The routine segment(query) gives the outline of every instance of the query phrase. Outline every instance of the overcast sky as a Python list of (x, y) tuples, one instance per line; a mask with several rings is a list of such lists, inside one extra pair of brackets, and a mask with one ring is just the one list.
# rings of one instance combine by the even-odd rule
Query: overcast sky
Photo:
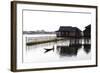
[(24, 11), (23, 14), (23, 30), (26, 31), (35, 31), (39, 30), (52, 31), (57, 31), (58, 30), (60, 26), (70, 26), (77, 27), (82, 30), (84, 30), (85, 26), (89, 25), (90, 23), (91, 25), (91, 13), (80, 13), (74, 12), (76, 13), (72, 12), (71, 13), (69, 12), (51, 12), (37, 11)]

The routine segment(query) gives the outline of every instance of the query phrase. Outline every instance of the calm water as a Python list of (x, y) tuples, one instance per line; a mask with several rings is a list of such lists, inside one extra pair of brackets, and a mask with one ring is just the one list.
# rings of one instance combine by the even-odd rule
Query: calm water
[(65, 62), (70, 61), (85, 60), (90, 60), (91, 58), (91, 45), (90, 41), (91, 43), (90, 39), (64, 39), (66, 40), (62, 40), (54, 42), (50, 42), (41, 44), (26, 46), (26, 52), (24, 60), (26, 62), (47, 62), (62, 61), (67, 61)]

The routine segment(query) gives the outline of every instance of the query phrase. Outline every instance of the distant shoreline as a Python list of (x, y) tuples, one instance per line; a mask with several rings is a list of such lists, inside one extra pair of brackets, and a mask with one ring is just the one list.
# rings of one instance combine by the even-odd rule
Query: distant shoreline
[(24, 30), (23, 34), (30, 34), (28, 35), (33, 34), (56, 34), (56, 32), (36, 32), (32, 31), (26, 32)]

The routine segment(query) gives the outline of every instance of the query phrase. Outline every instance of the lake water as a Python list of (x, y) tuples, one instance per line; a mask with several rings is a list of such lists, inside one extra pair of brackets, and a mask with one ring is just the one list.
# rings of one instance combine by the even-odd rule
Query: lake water
[(26, 53), (24, 57), (25, 57), (24, 60), (24, 62), (29, 62), (27, 63), (31, 62), (38, 63), (43, 62), (41, 63), (45, 62), (43, 63), (50, 62), (57, 62), (62, 61), (60, 62), (65, 61), (67, 62), (68, 61), (86, 60), (91, 60), (91, 40), (89, 39), (75, 39), (69, 38), (71, 39), (66, 39), (54, 42), (42, 43), (43, 44), (30, 45), (26, 45)]

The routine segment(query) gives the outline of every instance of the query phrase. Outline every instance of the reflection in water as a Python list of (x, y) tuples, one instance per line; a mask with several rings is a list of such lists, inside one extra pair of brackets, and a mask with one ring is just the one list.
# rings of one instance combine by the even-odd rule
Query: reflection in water
[(57, 44), (57, 48), (56, 48), (60, 56), (74, 56), (72, 55), (76, 56), (78, 52), (79, 49), (83, 47), (81, 46), (83, 46), (84, 51), (87, 53), (89, 53), (91, 48), (90, 41), (90, 39), (84, 39), (84, 43), (82, 44), (82, 39), (70, 39), (70, 41), (68, 42), (70, 42), (69, 46), (58, 46)]
[[(45, 50), (44, 53), (48, 53), (50, 51), (54, 51), (55, 48), (56, 50), (59, 54), (61, 56), (68, 56), (77, 55), (79, 49), (83, 47), (81, 46), (83, 46), (84, 51), (87, 53), (89, 53), (91, 48), (90, 41), (90, 39), (83, 39), (85, 40), (82, 39), (72, 39), (73, 38), (69, 39), (61, 40), (59, 41), (46, 43), (40, 44), (29, 46), (27, 46), (27, 48), (28, 50), (37, 48), (44, 47), (43, 49)], [(82, 40), (84, 43), (82, 45)], [(50, 46), (52, 47), (49, 47)], [(54, 46), (55, 46), (55, 47), (54, 48)]]
[[(45, 59), (51, 61), (60, 60), (62, 56), (63, 59), (64, 57), (64, 60), (69, 60), (69, 58), (72, 58), (72, 61), (74, 57), (75, 61), (77, 56), (77, 59), (81, 59), (83, 56), (83, 60), (85, 57), (86, 59), (89, 58), (90, 60), (90, 54), (89, 54), (91, 50), (91, 42), (90, 44), (91, 40), (89, 39), (66, 39), (58, 41), (54, 42), (51, 42), (39, 44), (27, 46), (26, 44), (27, 50), (27, 54), (25, 54), (25, 57), (27, 57), (26, 59), (29, 59), (29, 60), (27, 61), (31, 61), (30, 60), (31, 59), (33, 59), (34, 62), (36, 59), (36, 63), (38, 61), (44, 60), (42, 61), (45, 62)], [(29, 57), (33, 57), (31, 58), (30, 59), (29, 58)]]
[(55, 43), (56, 42), (48, 42), (50, 43), (46, 43), (38, 44), (34, 45), (26, 46), (27, 47), (26, 50), (28, 50), (28, 51), (33, 49), (37, 49), (43, 47), (43, 49), (47, 49), (52, 48)]
[(84, 51), (88, 54), (89, 53), (91, 48), (91, 44), (84, 44)]
[(78, 49), (79, 49), (83, 46), (80, 44), (75, 44), (77, 45), (73, 44), (75, 45), (63, 46), (57, 46), (57, 48), (55, 49), (57, 49), (60, 56), (70, 56), (77, 55)]

